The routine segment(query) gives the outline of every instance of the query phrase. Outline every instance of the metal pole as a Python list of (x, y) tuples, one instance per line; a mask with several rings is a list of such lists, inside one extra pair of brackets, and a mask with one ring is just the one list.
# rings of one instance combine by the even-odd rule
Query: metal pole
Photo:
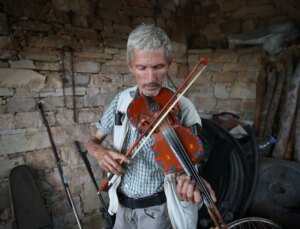
[(52, 134), (50, 129), (49, 124), (45, 115), (42, 103), (39, 103), (38, 106), (39, 107), (42, 119), (45, 126), (46, 127), (52, 149), (55, 159), (58, 169), (61, 180), (65, 190), (67, 196), (67, 200), (73, 211), (78, 225), (80, 229), (82, 229), (82, 226), (74, 203), (68, 183), (67, 178), (64, 174), (59, 156), (53, 139)]

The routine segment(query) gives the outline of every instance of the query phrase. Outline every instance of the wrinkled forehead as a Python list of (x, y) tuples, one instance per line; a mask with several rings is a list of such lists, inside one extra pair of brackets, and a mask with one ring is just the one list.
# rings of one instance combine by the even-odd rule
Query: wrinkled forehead
[(152, 50), (144, 49), (134, 49), (131, 56), (132, 58), (137, 57), (158, 57), (166, 59), (166, 53), (164, 48), (162, 46), (161, 48), (151, 49)]
[(170, 63), (170, 59), (166, 50), (163, 46), (160, 46), (162, 47), (149, 49), (145, 48), (134, 48), (130, 54), (130, 58), (127, 59), (127, 62), (130, 63), (137, 60), (138, 59), (154, 59), (165, 62)]

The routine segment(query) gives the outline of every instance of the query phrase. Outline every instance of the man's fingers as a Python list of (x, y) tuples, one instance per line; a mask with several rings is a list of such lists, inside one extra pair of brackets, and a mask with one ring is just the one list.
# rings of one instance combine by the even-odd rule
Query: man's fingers
[(111, 150), (106, 150), (101, 156), (101, 153), (97, 159), (99, 163), (100, 166), (107, 172), (109, 172), (117, 175), (121, 175), (124, 173), (124, 169), (120, 162), (121, 159), (127, 163), (129, 161), (125, 156), (115, 152)]
[[(199, 203), (203, 201), (203, 197), (199, 189), (193, 180), (188, 176), (184, 174), (183, 174), (177, 177), (177, 189), (178, 195), (181, 200), (188, 201), (192, 203)], [(211, 186), (205, 179), (201, 178), (205, 186), (213, 201), (216, 202), (217, 198), (215, 193)]]
[(210, 184), (204, 179), (202, 177), (202, 181), (203, 181), (205, 186), (209, 193), (213, 201), (216, 202), (217, 200), (216, 195)]
[(107, 169), (107, 172), (109, 172), (113, 173), (117, 175), (122, 175), (123, 172), (124, 174), (124, 168), (115, 160), (109, 155), (105, 155), (104, 158), (104, 164)]
[(203, 199), (201, 194), (200, 193), (199, 189), (197, 187), (194, 191), (194, 203), (198, 204), (198, 203), (202, 202)]
[(183, 175), (179, 178), (180, 186), (176, 186), (178, 187), (178, 193), (180, 198), (185, 201), (189, 201), (187, 194), (188, 188), (189, 188), (189, 184), (191, 180), (191, 178), (187, 176)]
[(188, 201), (187, 195), (188, 183), (190, 182), (185, 179), (183, 183), (182, 189), (181, 192), (181, 198), (186, 201)]
[(181, 194), (182, 186), (183, 186), (184, 180), (183, 176), (178, 176), (177, 179), (177, 190), (178, 194), (182, 195)]
[(115, 160), (119, 160), (123, 161), (127, 163), (131, 162), (130, 161), (126, 156), (120, 153), (117, 153), (113, 151), (110, 151), (110, 156)]
[(109, 164), (107, 166), (109, 172), (120, 176), (121, 175), (124, 173), (124, 169), (123, 168), (118, 166), (116, 167), (113, 166)]
[(194, 201), (194, 195), (195, 183), (192, 181), (191, 181), (187, 183), (187, 190), (186, 194), (187, 200), (188, 201), (193, 203)]

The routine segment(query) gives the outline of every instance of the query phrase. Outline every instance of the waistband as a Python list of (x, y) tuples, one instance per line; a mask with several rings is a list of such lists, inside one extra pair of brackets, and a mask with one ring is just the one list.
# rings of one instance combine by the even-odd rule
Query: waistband
[(139, 198), (137, 199), (128, 197), (124, 194), (122, 193), (118, 193), (119, 201), (122, 206), (132, 209), (141, 208), (145, 208), (163, 204), (166, 202), (166, 197), (164, 191), (158, 193), (156, 193), (150, 196)]

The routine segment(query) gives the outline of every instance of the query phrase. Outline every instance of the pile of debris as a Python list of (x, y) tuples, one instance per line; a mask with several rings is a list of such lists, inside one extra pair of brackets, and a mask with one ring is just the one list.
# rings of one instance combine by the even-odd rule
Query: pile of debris
[(300, 69), (299, 48), (296, 46), (291, 46), (276, 56), (270, 56), (268, 61), (265, 63), (265, 67), (258, 79), (257, 84), (257, 94), (256, 98), (257, 102), (256, 110), (255, 129), (256, 135), (260, 137), (268, 135), (272, 135), (276, 137), (277, 143), (274, 147), (269, 156), (279, 159), (300, 161), (300, 119), (299, 98)]

